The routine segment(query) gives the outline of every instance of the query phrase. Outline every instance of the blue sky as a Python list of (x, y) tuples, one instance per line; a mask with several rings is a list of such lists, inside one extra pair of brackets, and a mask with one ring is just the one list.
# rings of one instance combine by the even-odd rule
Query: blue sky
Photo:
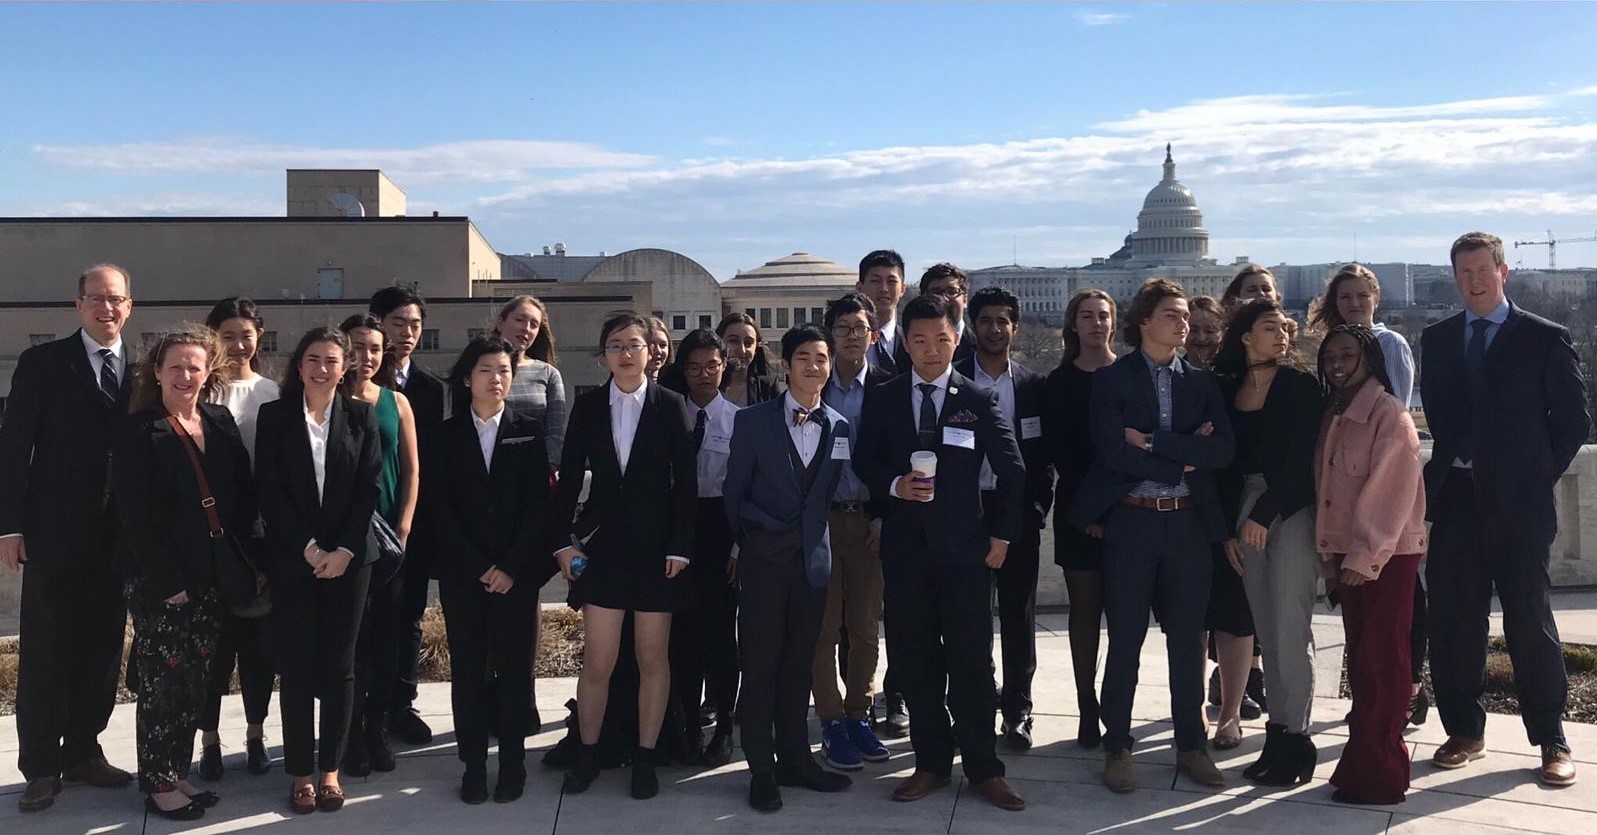
[[(408, 194), (411, 213), (469, 214), (501, 252), (523, 252), (562, 240), (576, 254), (654, 245), (686, 252), (722, 278), (799, 249), (849, 263), (871, 247), (895, 246), (914, 262), (1074, 264), (1116, 249), (1158, 173), (1165, 141), (1175, 142), (1180, 177), (1198, 196), (1216, 258), (1298, 263), (1353, 258), (1372, 260), (1440, 261), (1457, 232), (1483, 226), (1509, 238), (1597, 232), (1597, 6), (1586, 4), (625, 4), (529, 4), (0, 6), (0, 216), (282, 214), (285, 167), (383, 167)], [(1597, 245), (1568, 245), (1561, 264), (1597, 264)], [(1545, 249), (1522, 252), (1526, 267), (1545, 264)]]

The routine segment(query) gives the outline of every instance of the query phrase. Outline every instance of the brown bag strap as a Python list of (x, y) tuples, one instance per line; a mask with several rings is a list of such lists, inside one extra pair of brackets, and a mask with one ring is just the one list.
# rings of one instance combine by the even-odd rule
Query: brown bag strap
[(225, 533), (215, 506), (216, 502), (204, 472), (197, 445), (190, 434), (182, 425), (176, 416), (168, 414), (167, 420), (181, 438), (196, 477), (201, 498), (200, 504), (206, 516), (212, 540), (221, 538)]

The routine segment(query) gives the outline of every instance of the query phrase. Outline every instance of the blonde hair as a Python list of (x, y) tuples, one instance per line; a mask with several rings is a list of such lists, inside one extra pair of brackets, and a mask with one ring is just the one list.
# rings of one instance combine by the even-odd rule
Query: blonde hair
[(531, 305), (542, 313), (543, 317), (537, 337), (523, 355), (527, 358), (540, 360), (552, 366), (557, 365), (556, 344), (547, 308), (541, 300), (531, 294), (522, 294), (513, 297), (501, 306), (495, 322), (497, 335), (497, 325), (503, 323), (511, 313), (524, 304)]
[(1380, 286), (1378, 277), (1369, 269), (1358, 263), (1349, 263), (1342, 266), (1328, 281), (1325, 293), (1311, 302), (1308, 317), (1308, 330), (1316, 332), (1327, 332), (1336, 327), (1347, 323), (1337, 308), (1336, 300), (1339, 284), (1359, 277), (1366, 281), (1377, 303), (1380, 298)]
[(201, 402), (215, 403), (232, 378), (218, 337), (212, 329), (199, 325), (186, 323), (178, 328), (161, 334), (147, 352), (144, 360), (137, 364), (133, 379), (129, 408), (131, 414), (155, 408), (161, 403), (161, 395), (157, 375), (168, 351), (179, 346), (198, 346), (206, 352), (207, 378), (200, 393)]

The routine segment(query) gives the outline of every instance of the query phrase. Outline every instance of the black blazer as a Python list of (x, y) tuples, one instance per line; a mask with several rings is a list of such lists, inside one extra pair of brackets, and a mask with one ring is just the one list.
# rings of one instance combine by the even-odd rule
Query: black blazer
[[(881, 557), (885, 560), (927, 558), (945, 564), (981, 562), (987, 553), (989, 536), (1012, 542), (1022, 539), (1026, 471), (1015, 436), (1002, 417), (994, 394), (955, 371), (951, 375), (939, 417), (938, 462), (934, 500), (927, 503), (906, 501), (891, 494), (893, 479), (910, 472), (910, 455), (919, 449), (918, 421), (912, 405), (912, 374), (905, 373), (867, 390), (852, 467), (869, 491), (884, 504)], [(984, 511), (979, 485), (982, 460), (988, 460), (999, 480), (991, 516)], [(948, 427), (970, 430), (975, 434), (974, 450), (942, 443)], [(924, 529), (931, 554), (910, 550), (920, 529)]]
[(331, 411), (323, 499), (318, 500), (302, 397), (295, 395), (261, 405), (258, 417), (255, 460), (258, 498), (269, 551), (267, 562), (285, 561), (296, 570), (311, 571), (301, 554), (312, 539), (326, 552), (345, 547), (354, 555), (352, 566), (368, 564), (377, 558), (376, 544), (371, 537), (371, 518), (377, 502), (377, 480), (381, 469), (379, 432), (372, 406), (336, 393)]
[[(1077, 491), (1069, 515), (1071, 524), (1081, 529), (1100, 522), (1111, 509), (1146, 479), (1173, 486), (1185, 477), (1210, 540), (1217, 543), (1230, 536), (1215, 485), (1215, 472), (1229, 465), (1234, 453), (1234, 440), (1222, 397), (1211, 373), (1194, 368), (1179, 356), (1173, 361), (1181, 367), (1172, 384), (1172, 430), (1160, 430), (1158, 400), (1144, 353), (1135, 349), (1093, 375), (1089, 421), (1096, 459)], [(1152, 434), (1153, 452), (1127, 445), (1123, 430), (1128, 427)], [(1202, 437), (1192, 434), (1204, 423), (1213, 423), (1214, 433)], [(1195, 466), (1194, 472), (1182, 474), (1185, 465)]]
[(115, 426), (125, 419), (134, 366), (128, 340), (124, 337), (119, 396), (114, 401), (103, 394), (80, 335), (79, 330), (64, 338), (27, 349), (18, 360), (0, 434), (0, 534), (22, 533), (26, 539), (30, 563), (41, 567), (47, 562), (65, 567), (95, 563), (106, 555), (118, 529), (117, 515), (110, 503), (110, 472)]
[[(692, 559), (697, 505), (697, 457), (683, 415), (683, 396), (656, 384), (649, 383), (625, 474), (621, 470), (612, 435), (609, 400), (609, 383), (574, 398), (563, 448), (549, 540), (550, 554), (570, 545), (573, 534), (586, 541), (599, 529), (625, 519), (630, 535), (631, 558), (674, 556)], [(578, 510), (586, 469), (593, 471), (587, 497)]]
[[(1281, 366), (1277, 371), (1259, 415), (1261, 435), (1254, 441), (1262, 447), (1259, 454), (1267, 487), (1249, 512), (1249, 519), (1268, 528), (1276, 518), (1286, 519), (1298, 511), (1313, 505), (1315, 500), (1314, 459), (1320, 425), (1326, 406), (1323, 390), (1314, 375), (1289, 366)], [(1227, 524), (1234, 530), (1240, 509), (1244, 475), (1234, 462), (1219, 475), (1218, 487)], [(1239, 379), (1219, 377), (1219, 385), (1229, 415), (1236, 413), (1235, 398), (1243, 382)]]
[(417, 424), (418, 438), (423, 436), (443, 423), (446, 417), (447, 387), (445, 381), (422, 366), (412, 357), (410, 372), (402, 392), (410, 402)]
[(423, 367), (412, 356), (410, 372), (402, 392), (410, 402), (416, 422), (418, 453), (422, 465), (417, 508), (411, 532), (406, 544), (406, 562), (413, 570), (432, 569), (436, 547), (433, 526), (434, 515), (429, 510), (434, 490), (448, 490), (448, 483), (442, 479), (430, 477), (427, 471), (434, 439), (445, 420), (449, 401), (446, 382)]
[[(1011, 366), (1015, 391), (1015, 419), (1011, 428), (1018, 442), (1026, 469), (1023, 522), (1027, 530), (1043, 528), (1053, 500), (1054, 471), (1050, 454), (1044, 440), (1042, 426), (1047, 397), (1046, 378), (1023, 364), (1012, 361)], [(969, 379), (974, 379), (976, 358), (971, 356), (954, 362), (955, 371)]]
[[(120, 548), (124, 575), (143, 577), (152, 603), (163, 601), (184, 590), (193, 598), (214, 585), (210, 529), (184, 437), (171, 428), (165, 408), (159, 407), (133, 415), (120, 429), (114, 454), (113, 481), (122, 528)], [(200, 458), (223, 529), (243, 541), (248, 539), (258, 514), (249, 456), (227, 407), (203, 403), (200, 407), (206, 448)]]
[(1443, 482), (1454, 460), (1466, 445), (1472, 450), (1473, 481), (1479, 508), (1493, 529), (1522, 530), (1550, 544), (1557, 530), (1554, 487), (1592, 431), (1586, 388), (1568, 329), (1513, 306), (1488, 347), (1482, 364), (1487, 396), (1478, 404), (1472, 398), (1464, 360), (1465, 318), (1463, 311), (1426, 328), (1422, 335), (1421, 370), (1425, 416), (1434, 440), (1432, 457), (1425, 469), (1429, 518), (1435, 519)]
[(1075, 493), (1089, 471), (1095, 458), (1090, 431), (1089, 409), (1094, 372), (1086, 372), (1070, 363), (1063, 363), (1047, 376), (1043, 425), (1045, 446), (1057, 476), (1055, 488), (1055, 528), (1068, 524), (1069, 507)]
[(425, 470), (448, 489), (437, 490), (430, 505), (438, 539), (438, 569), (443, 576), (473, 583), (493, 565), (518, 581), (527, 576), (545, 576), (552, 557), (545, 545), (548, 541), (548, 516), (552, 502), (549, 489), (547, 450), (540, 422), (532, 418), (513, 415), (508, 409), (501, 418), (492, 456), (492, 468), (485, 468), (473, 417), (468, 409), (445, 421)]

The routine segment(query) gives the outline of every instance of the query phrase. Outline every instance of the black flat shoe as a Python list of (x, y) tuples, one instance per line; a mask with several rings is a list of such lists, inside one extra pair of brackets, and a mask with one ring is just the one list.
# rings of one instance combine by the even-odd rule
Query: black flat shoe
[(575, 762), (563, 781), (562, 788), (563, 792), (575, 794), (586, 792), (600, 774), (600, 766), (598, 760), (597, 744), (592, 745), (579, 745), (575, 755)]
[(769, 813), (780, 810), (783, 804), (779, 788), (773, 776), (768, 775), (754, 775), (751, 780), (748, 798), (749, 806), (757, 811)]
[(145, 799), (145, 807), (148, 812), (169, 820), (180, 821), (190, 821), (197, 820), (204, 816), (205, 812), (204, 808), (191, 800), (188, 804), (173, 810), (164, 810), (155, 802), (153, 798), (147, 795)]
[(482, 804), (488, 800), (488, 794), (486, 772), (485, 765), (468, 765), (461, 782), (460, 797), (466, 803), (472, 805)]
[(224, 778), (224, 767), (219, 744), (204, 745), (197, 772), (202, 779), (210, 783)]
[(259, 776), (265, 774), (269, 771), (271, 761), (262, 739), (247, 739), (246, 744), (246, 769), (250, 774)]
[(221, 799), (217, 793), (210, 791), (203, 791), (196, 794), (187, 796), (192, 803), (204, 809), (212, 808), (218, 805)]
[(653, 750), (639, 747), (635, 753), (631, 767), (631, 794), (633, 798), (643, 800), (655, 797), (659, 791), (659, 782), (655, 767)]
[(730, 729), (717, 729), (704, 749), (702, 757), (702, 764), (708, 767), (719, 767), (729, 763), (732, 755), (732, 733)]
[(493, 802), (498, 803), (509, 803), (520, 799), (524, 794), (526, 775), (524, 768), (519, 770), (501, 766), (493, 794)]

